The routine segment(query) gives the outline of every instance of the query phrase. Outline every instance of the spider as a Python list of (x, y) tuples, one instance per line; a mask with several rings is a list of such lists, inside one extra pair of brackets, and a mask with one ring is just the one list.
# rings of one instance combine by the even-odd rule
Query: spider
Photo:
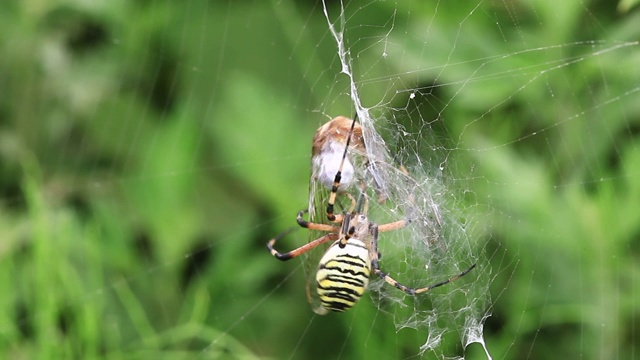
[[(348, 133), (338, 132), (341, 136), (347, 135), (342, 156), (336, 157), (334, 153), (326, 156), (314, 165), (326, 170), (333, 165), (322, 166), (322, 161), (339, 161), (339, 166), (332, 166), (336, 171), (326, 209), (328, 224), (306, 221), (303, 216), (309, 210), (302, 210), (297, 215), (298, 225), (309, 230), (327, 233), (296, 249), (286, 253), (280, 253), (274, 247), (277, 242), (291, 231), (287, 231), (270, 240), (266, 247), (275, 258), (286, 261), (306, 253), (323, 244), (333, 242), (321, 258), (315, 276), (317, 294), (321, 305), (320, 314), (325, 314), (329, 311), (343, 312), (354, 306), (364, 293), (368, 285), (371, 274), (381, 278), (390, 285), (409, 295), (424, 293), (456, 280), (471, 271), (477, 265), (474, 264), (462, 272), (446, 280), (422, 288), (411, 288), (400, 283), (380, 269), (378, 243), (380, 233), (401, 229), (409, 224), (410, 220), (405, 219), (379, 225), (369, 219), (367, 213), (366, 185), (362, 184), (357, 200), (341, 186), (342, 171), (346, 167), (353, 168), (347, 156), (350, 142), (355, 130), (362, 134), (362, 129), (356, 126), (356, 120), (351, 120), (344, 117), (337, 117), (319, 129), (314, 140), (314, 159), (324, 147), (316, 141), (323, 129), (331, 128), (331, 123), (337, 120), (343, 124), (345, 120), (352, 122)], [(352, 201), (349, 210), (339, 214), (334, 214), (334, 205), (338, 194), (344, 195)], [(340, 141), (329, 135), (323, 141)], [(349, 169), (349, 181), (352, 181), (353, 170)], [(328, 148), (335, 152), (335, 144), (331, 144)]]

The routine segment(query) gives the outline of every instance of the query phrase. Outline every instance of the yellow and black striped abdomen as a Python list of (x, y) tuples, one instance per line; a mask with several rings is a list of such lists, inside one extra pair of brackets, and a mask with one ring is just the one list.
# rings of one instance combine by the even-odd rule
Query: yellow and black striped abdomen
[(355, 239), (350, 239), (344, 248), (340, 248), (339, 241), (333, 244), (321, 258), (318, 271), (316, 275), (318, 294), (324, 308), (334, 311), (345, 311), (352, 307), (360, 298), (366, 289), (368, 284), (371, 270), (371, 265), (368, 249), (362, 241)]

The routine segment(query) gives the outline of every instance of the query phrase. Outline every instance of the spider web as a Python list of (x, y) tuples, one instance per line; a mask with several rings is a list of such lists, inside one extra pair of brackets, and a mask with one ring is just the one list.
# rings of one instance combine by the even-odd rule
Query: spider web
[[(353, 61), (347, 43), (347, 10), (341, 2), (340, 12), (334, 20), (330, 15), (327, 6), (323, 2), (323, 10), (331, 34), (335, 39), (342, 72), (349, 80), (349, 94), (362, 127), (372, 176), (378, 189), (378, 197), (386, 199), (379, 209), (370, 210), (372, 219), (386, 219), (392, 221), (403, 214), (412, 221), (407, 231), (399, 230), (400, 234), (383, 234), (380, 249), (384, 257), (392, 260), (383, 261), (384, 271), (400, 278), (403, 283), (415, 288), (426, 286), (425, 280), (435, 283), (435, 278), (445, 279), (461, 272), (465, 268), (479, 261), (465, 224), (459, 222), (463, 214), (456, 211), (456, 200), (442, 183), (443, 162), (437, 164), (438, 168), (432, 169), (434, 165), (422, 163), (422, 149), (415, 145), (419, 143), (434, 144), (433, 140), (421, 133), (414, 134), (404, 133), (405, 138), (414, 135), (411, 144), (403, 143), (392, 153), (374, 125), (378, 121), (385, 121), (390, 105), (397, 100), (393, 99), (374, 105), (372, 109), (363, 107), (358, 86), (366, 87), (368, 82), (365, 75), (362, 80), (356, 78)], [(440, 344), (444, 335), (450, 332), (457, 332), (464, 347), (475, 341), (484, 346), (482, 325), (489, 314), (489, 266), (481, 263), (477, 282), (469, 287), (454, 282), (455, 290), (442, 293), (440, 288), (432, 292), (441, 292), (426, 299), (418, 295), (407, 303), (396, 289), (388, 289), (381, 279), (368, 288), (375, 292), (375, 301), (379, 310), (393, 317), (398, 329), (409, 328), (425, 331), (429, 335), (419, 351), (432, 351), (441, 355)], [(388, 28), (383, 41), (391, 41), (395, 30), (395, 21), (380, 25), (380, 29)], [(360, 51), (356, 57), (369, 51), (379, 51), (385, 60), (390, 56), (386, 48), (382, 52), (378, 45), (369, 49)], [(363, 74), (375, 73), (375, 65), (358, 64)], [(398, 167), (398, 162), (410, 170), (408, 178)], [(399, 127), (398, 120), (406, 115), (399, 113), (394, 121), (394, 126)]]
[[(189, 358), (638, 358), (639, 188), (640, 54), (637, 1), (604, 2), (500, 1), (420, 1), (214, 2), (201, 0), (136, 2), (57, 0), (45, 2), (5, 1), (0, 6), (0, 170), (0, 301), (2, 308), (0, 358), (184, 357)], [(477, 267), (461, 279), (414, 298), (375, 280), (362, 300), (345, 314), (314, 315), (306, 301), (303, 262), (277, 262), (263, 249), (268, 239), (295, 224), (295, 214), (307, 205), (311, 139), (316, 128), (337, 115), (356, 115), (364, 129), (368, 157), (373, 160), (375, 181), (388, 201), (380, 205), (372, 196), (370, 218), (380, 224), (407, 217), (413, 220), (409, 227), (380, 235), (381, 268), (406, 286), (419, 287), (441, 281), (477, 263)], [(277, 243), (285, 251), (306, 243), (308, 234), (299, 229)]]

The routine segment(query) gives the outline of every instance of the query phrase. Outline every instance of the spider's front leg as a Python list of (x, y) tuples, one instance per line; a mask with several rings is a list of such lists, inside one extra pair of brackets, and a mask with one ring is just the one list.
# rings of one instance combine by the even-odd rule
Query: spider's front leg
[[(297, 222), (299, 226), (312, 230), (328, 232), (337, 232), (340, 230), (336, 226), (325, 224), (315, 223), (304, 220), (303, 215), (309, 211), (307, 210), (302, 210), (298, 212), (297, 218)], [(341, 214), (339, 220), (334, 222), (341, 223), (343, 218)]]
[(296, 257), (324, 243), (337, 240), (339, 236), (337, 233), (330, 233), (320, 237), (296, 249), (286, 253), (281, 253), (276, 250), (274, 246), (278, 240), (285, 236), (293, 230), (291, 229), (286, 231), (274, 238), (270, 240), (267, 244), (267, 248), (272, 255), (277, 259), (282, 261), (286, 261)]
[(310, 230), (328, 232), (329, 234), (320, 237), (296, 249), (286, 253), (281, 253), (274, 249), (276, 242), (292, 232), (296, 228), (291, 228), (268, 241), (267, 246), (270, 253), (276, 258), (283, 261), (286, 261), (298, 256), (320, 245), (329, 241), (334, 241), (338, 239), (340, 230), (338, 227), (332, 225), (315, 223), (304, 220), (303, 215), (309, 211), (307, 210), (300, 210), (297, 215), (297, 222), (299, 226)]

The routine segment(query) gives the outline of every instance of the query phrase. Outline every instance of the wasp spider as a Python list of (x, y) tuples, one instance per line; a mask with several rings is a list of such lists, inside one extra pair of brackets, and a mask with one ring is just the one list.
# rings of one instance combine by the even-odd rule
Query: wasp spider
[[(312, 250), (320, 245), (333, 242), (321, 258), (315, 275), (316, 289), (324, 313), (331, 311), (341, 312), (350, 309), (361, 297), (367, 288), (371, 274), (381, 278), (387, 283), (409, 295), (420, 294), (449, 283), (465, 275), (477, 265), (471, 265), (468, 269), (450, 278), (425, 287), (411, 288), (400, 283), (380, 269), (378, 243), (380, 233), (400, 229), (409, 224), (407, 219), (379, 225), (369, 220), (367, 213), (367, 203), (364, 184), (357, 199), (345, 191), (345, 185), (341, 186), (344, 168), (348, 171), (347, 181), (352, 184), (354, 175), (353, 166), (347, 155), (352, 138), (356, 140), (355, 148), (363, 148), (362, 129), (355, 121), (339, 116), (321, 127), (314, 138), (313, 161), (314, 169), (320, 169), (321, 181), (326, 186), (331, 184), (331, 193), (326, 205), (327, 224), (305, 221), (304, 215), (308, 210), (300, 211), (297, 216), (297, 224), (306, 229), (327, 233), (292, 251), (285, 253), (278, 252), (274, 246), (288, 231), (270, 240), (266, 246), (271, 254), (279, 260), (286, 261)], [(352, 204), (349, 210), (341, 214), (334, 214), (334, 204), (339, 193), (349, 198)], [(327, 184), (326, 173), (328, 169), (335, 169), (335, 175), (332, 183)], [(336, 144), (341, 144), (340, 154), (336, 155)], [(345, 125), (348, 120), (349, 126)]]

